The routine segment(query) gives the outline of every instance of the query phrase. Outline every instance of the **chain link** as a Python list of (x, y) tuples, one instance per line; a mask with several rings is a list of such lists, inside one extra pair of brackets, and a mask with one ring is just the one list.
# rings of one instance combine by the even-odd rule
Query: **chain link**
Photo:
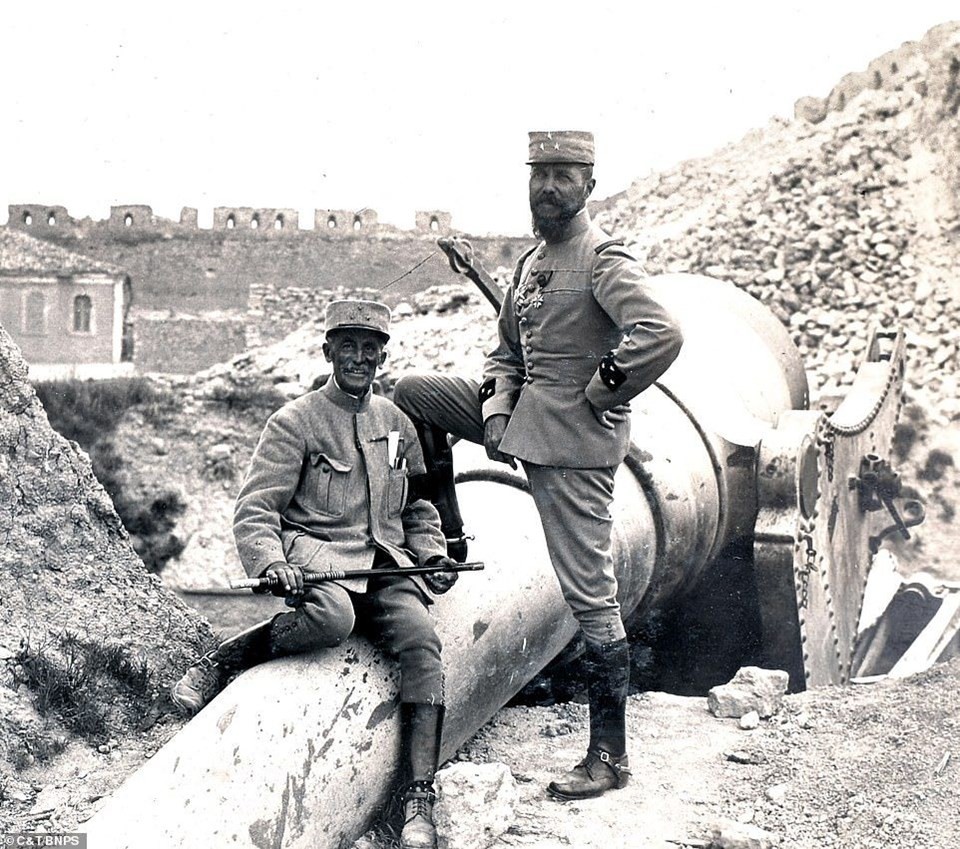
[[(833, 483), (835, 471), (834, 465), (836, 441), (837, 437), (848, 438), (858, 436), (870, 427), (882, 409), (902, 374), (902, 356), (896, 356), (898, 347), (896, 338), (883, 388), (869, 412), (856, 425), (841, 425), (832, 420), (831, 416), (825, 413), (819, 417), (815, 430), (815, 438), (819, 457), (823, 458), (828, 482)], [(798, 524), (797, 545), (802, 547), (802, 561), (795, 564), (798, 584), (798, 606), (801, 611), (810, 609), (810, 583), (812, 575), (819, 575), (819, 565), (823, 558), (816, 549), (816, 518), (819, 512), (819, 502), (823, 494), (818, 484), (817, 505), (809, 518), (802, 518)], [(823, 599), (828, 616), (833, 608), (833, 592), (826, 592)]]
[[(854, 425), (844, 426), (833, 422), (830, 416), (824, 416), (821, 423), (818, 423), (818, 429), (825, 437), (828, 435), (855, 436), (865, 431), (870, 425), (879, 413), (898, 378), (900, 370), (896, 365), (903, 362), (902, 358), (891, 357), (889, 361), (885, 384), (874, 405), (861, 421)], [(818, 432), (818, 438), (822, 435)]]
[(803, 565), (797, 567), (797, 575), (800, 585), (799, 590), (798, 605), (799, 609), (807, 609), (809, 605), (809, 587), (810, 575), (816, 570), (817, 554), (815, 539), (817, 509), (815, 508), (809, 517), (801, 518), (798, 527), (798, 545), (805, 547)]

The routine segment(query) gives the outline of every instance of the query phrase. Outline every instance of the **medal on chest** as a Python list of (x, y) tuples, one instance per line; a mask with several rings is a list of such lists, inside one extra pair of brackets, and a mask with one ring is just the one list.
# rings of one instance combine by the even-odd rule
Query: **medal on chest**
[(543, 289), (549, 281), (552, 275), (553, 271), (543, 271), (535, 273), (532, 272), (525, 277), (515, 291), (515, 311), (519, 314), (523, 313), (528, 307), (539, 308), (543, 305)]

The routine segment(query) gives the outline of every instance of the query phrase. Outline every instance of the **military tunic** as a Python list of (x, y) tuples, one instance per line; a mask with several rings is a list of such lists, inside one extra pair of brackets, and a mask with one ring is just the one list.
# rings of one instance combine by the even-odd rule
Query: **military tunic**
[[(290, 402), (271, 416), (262, 434), (236, 503), (234, 532), (241, 563), (250, 577), (261, 575), (271, 563), (285, 560), (312, 571), (370, 569), (378, 549), (398, 566), (422, 565), (430, 556), (446, 554), (436, 509), (427, 500), (408, 501), (408, 476), (424, 473), (422, 452), (412, 423), (391, 401), (368, 392), (361, 400), (341, 390), (332, 377), (322, 388)], [(388, 455), (388, 434), (395, 430), (401, 440), (401, 464)], [(367, 582), (352, 578), (345, 586), (361, 592)]]
[[(436, 507), (424, 500), (408, 501), (407, 476), (424, 473), (422, 452), (412, 423), (393, 403), (369, 392), (359, 399), (341, 390), (332, 377), (325, 386), (287, 404), (270, 417), (256, 448), (235, 509), (234, 534), (243, 567), (250, 576), (260, 576), (274, 562), (285, 561), (309, 571), (368, 569), (379, 563), (406, 567), (446, 552)], [(359, 625), (367, 637), (401, 662), (400, 696), (403, 702), (436, 703), (443, 701), (442, 647), (427, 606), (430, 600), (419, 576), (389, 578), (351, 579), (308, 587), (293, 603), (294, 609), (274, 617), (272, 631), (275, 647), (288, 654), (339, 644)], [(391, 430), (403, 440), (394, 458), (387, 454)]]
[[(497, 413), (511, 416), (500, 451), (540, 465), (587, 468), (616, 465), (625, 458), (629, 445), (629, 421), (621, 407), (655, 381), (678, 355), (682, 339), (678, 329), (664, 309), (644, 289), (642, 268), (618, 241), (612, 240), (582, 211), (569, 223), (568, 238), (553, 244), (542, 242), (523, 259), (502, 306), (498, 324), (499, 344), (487, 359), (480, 395), (484, 420)], [(609, 413), (607, 422), (600, 422), (601, 413)]]
[(522, 461), (542, 523), (551, 560), (565, 598), (589, 641), (604, 644), (624, 637), (611, 552), (612, 503), (615, 471), (629, 449), (630, 424), (627, 403), (650, 385), (667, 369), (679, 353), (683, 338), (673, 319), (644, 289), (642, 268), (617, 240), (611, 240), (582, 210), (571, 222), (562, 241), (541, 243), (521, 259), (501, 309), (498, 322), (498, 345), (486, 361), (483, 383), (436, 375), (404, 377), (395, 387), (394, 400), (412, 418), (432, 424), (456, 436), (482, 442), (484, 421), (497, 414), (510, 417), (499, 450)]

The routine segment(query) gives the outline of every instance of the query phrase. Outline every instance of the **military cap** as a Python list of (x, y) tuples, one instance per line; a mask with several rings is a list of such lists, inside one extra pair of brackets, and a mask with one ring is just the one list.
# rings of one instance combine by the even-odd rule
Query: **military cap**
[(386, 304), (374, 301), (355, 299), (332, 300), (327, 306), (325, 316), (325, 331), (327, 336), (336, 329), (366, 329), (377, 333), (384, 337), (384, 341), (388, 341), (391, 312)]
[(531, 165), (541, 163), (573, 163), (589, 165), (595, 165), (595, 149), (593, 133), (583, 131), (561, 130), (563, 131), (535, 131), (529, 133), (529, 158), (526, 164)]

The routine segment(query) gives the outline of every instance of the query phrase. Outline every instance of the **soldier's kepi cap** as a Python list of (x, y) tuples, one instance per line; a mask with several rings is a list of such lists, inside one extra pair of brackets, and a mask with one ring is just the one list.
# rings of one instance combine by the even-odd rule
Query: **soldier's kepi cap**
[(529, 158), (526, 164), (531, 165), (541, 163), (571, 163), (589, 165), (595, 165), (595, 149), (593, 133), (585, 131), (563, 130), (561, 131), (534, 131), (529, 133)]
[(340, 329), (364, 329), (380, 334), (386, 342), (390, 337), (389, 330), (391, 311), (387, 305), (376, 301), (353, 299), (331, 301), (327, 306), (325, 316), (325, 333), (328, 337), (332, 331)]

